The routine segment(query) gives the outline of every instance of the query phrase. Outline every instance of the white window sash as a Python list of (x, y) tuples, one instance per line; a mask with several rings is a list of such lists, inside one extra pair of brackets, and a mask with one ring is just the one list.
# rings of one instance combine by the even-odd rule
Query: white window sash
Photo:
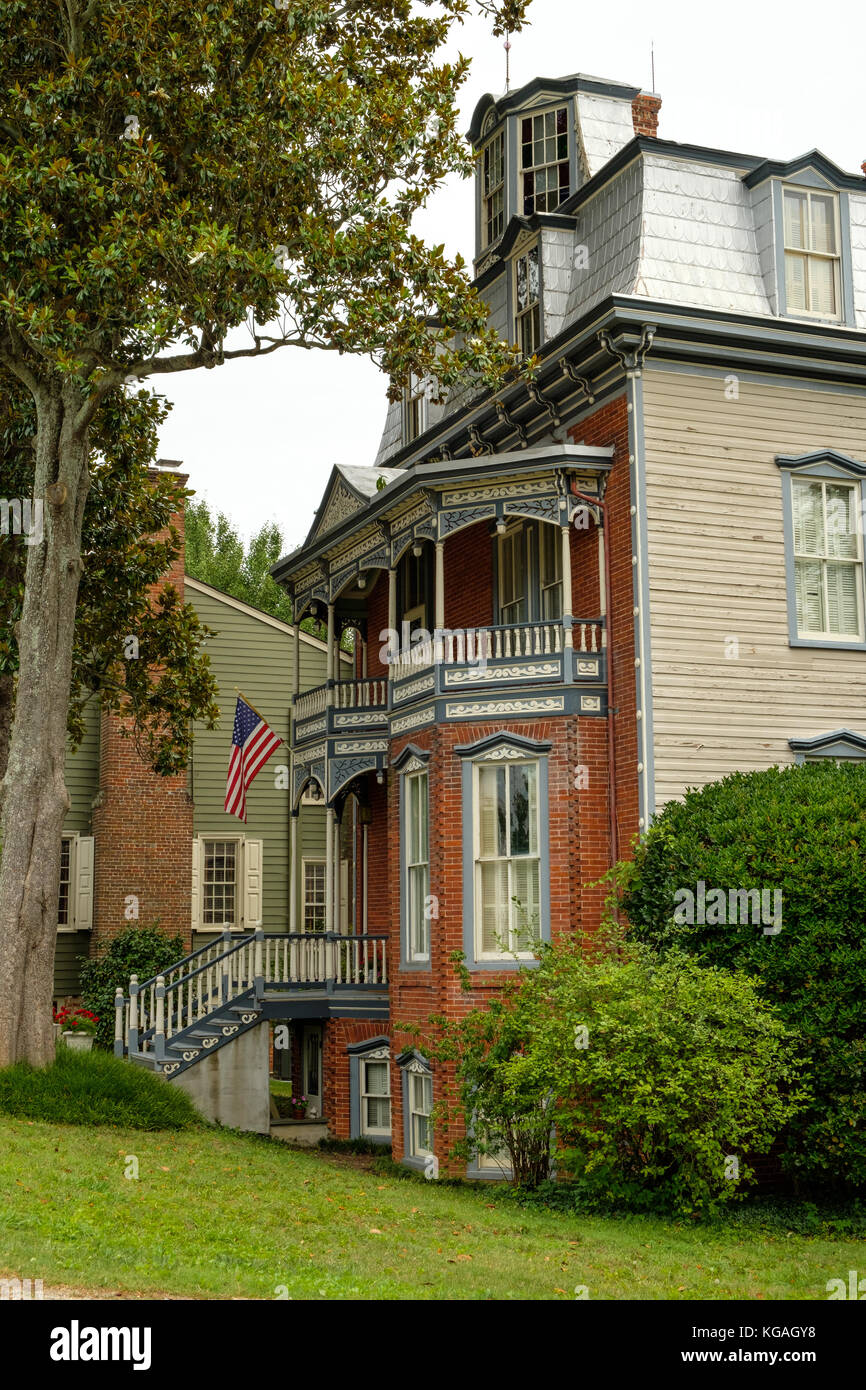
[[(516, 906), (514, 902), (517, 872), (524, 867), (536, 866), (539, 896), (539, 917), (536, 940), (540, 938), (541, 848), (541, 832), (540, 759), (514, 759), (504, 764), (506, 774), (505, 785), (506, 807), (510, 807), (512, 768), (526, 766), (535, 767), (535, 850), (531, 854), (511, 854), (511, 837), (510, 814), (505, 815), (506, 852), (502, 854), (483, 854), (481, 847), (481, 769), (491, 765), (481, 760), (473, 767), (474, 907), (475, 959), (481, 961), (500, 961), (506, 959), (533, 959), (533, 949), (520, 949), (520, 930), (515, 924)], [(491, 951), (484, 948), (483, 917), (483, 865), (506, 865), (506, 898), (508, 914), (507, 939), (500, 948)]]

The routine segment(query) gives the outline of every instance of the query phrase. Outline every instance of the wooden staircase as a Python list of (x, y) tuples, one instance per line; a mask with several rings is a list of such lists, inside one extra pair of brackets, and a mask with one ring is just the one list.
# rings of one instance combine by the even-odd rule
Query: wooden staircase
[(327, 1017), (332, 1014), (374, 1017), (388, 1013), (387, 937), (368, 935), (343, 936), (335, 933), (267, 934), (258, 929), (255, 933), (225, 934), (186, 956), (160, 974), (140, 983), (133, 974), (126, 993), (118, 987), (115, 999), (115, 1053), (172, 1079), (265, 1021), (276, 1018)]

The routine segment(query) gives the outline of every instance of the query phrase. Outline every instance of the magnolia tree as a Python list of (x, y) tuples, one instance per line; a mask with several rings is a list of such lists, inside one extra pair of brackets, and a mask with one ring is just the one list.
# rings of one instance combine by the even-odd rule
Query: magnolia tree
[[(44, 504), (44, 533), (28, 550), (19, 633), (18, 689), (6, 771), (0, 876), (0, 1065), (22, 1057), (43, 1064), (52, 1055), (51, 999), (61, 828), (67, 804), (64, 757), (91, 429), (103, 401), (125, 383), (269, 353), (291, 346), (373, 354), (394, 383), (432, 372), (442, 389), (469, 376), (496, 386), (516, 361), (492, 333), (463, 266), (411, 234), (411, 217), (447, 174), (468, 169), (468, 156), (456, 126), (456, 95), (468, 69), (465, 59), (442, 61), (441, 47), (470, 7), (469, 0), (274, 0), (221, 0), (7, 0), (0, 48), (0, 363), (31, 393), (37, 418), (31, 497)], [(474, 0), (498, 33), (522, 28), (528, 0)]]

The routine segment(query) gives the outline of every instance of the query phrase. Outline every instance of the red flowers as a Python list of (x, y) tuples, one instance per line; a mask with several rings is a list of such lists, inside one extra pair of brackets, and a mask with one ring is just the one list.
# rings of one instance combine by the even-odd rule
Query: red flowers
[(88, 1010), (68, 1005), (54, 1011), (54, 1022), (60, 1025), (63, 1030), (90, 1034), (94, 1034), (100, 1017)]

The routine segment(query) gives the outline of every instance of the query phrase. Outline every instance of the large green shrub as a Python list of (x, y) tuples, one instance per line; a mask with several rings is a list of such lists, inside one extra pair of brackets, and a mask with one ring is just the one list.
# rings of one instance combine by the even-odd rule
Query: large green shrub
[[(763, 995), (802, 1039), (801, 1047), (809, 1062), (813, 1102), (786, 1129), (784, 1164), (789, 1171), (811, 1181), (858, 1186), (866, 1184), (866, 767), (825, 762), (730, 776), (665, 807), (638, 848), (623, 902), (635, 938), (661, 949), (685, 951), (706, 965), (735, 969), (756, 977)], [(776, 927), (743, 919), (744, 911), (732, 912), (731, 891), (762, 889), (780, 893), (781, 917)], [(699, 883), (705, 884), (705, 920), (684, 921), (683, 889), (695, 894)], [(723, 890), (726, 910), (710, 910), (710, 890)]]
[(128, 1061), (95, 1051), (79, 1052), (60, 1046), (54, 1063), (45, 1068), (35, 1068), (24, 1062), (0, 1070), (0, 1113), (27, 1119), (63, 1124), (108, 1125), (144, 1130), (180, 1130), (202, 1123), (189, 1097), (178, 1087)]
[(463, 1119), (470, 1131), (482, 1116), (487, 1147), (504, 1143), (512, 1155), (516, 1177), (535, 1183), (546, 1176), (549, 1145), (554, 1138), (556, 1168), (572, 1180), (584, 1205), (650, 1210), (705, 1211), (742, 1194), (753, 1175), (746, 1156), (766, 1152), (803, 1100), (792, 1038), (746, 976), (705, 969), (684, 955), (660, 960), (647, 949), (611, 949), (590, 955), (573, 939), (542, 948), (537, 967), (523, 970), (490, 1009), (474, 1010), (463, 1020), (437, 1019), (436, 1055), (455, 1060)]
[(105, 1047), (113, 1047), (115, 1025), (115, 992), (119, 985), (127, 996), (130, 976), (136, 973), (140, 983), (163, 971), (186, 954), (182, 937), (163, 931), (158, 925), (146, 926), (131, 924), (111, 940), (101, 954), (84, 962), (80, 974), (81, 995), (87, 1008), (97, 1014), (100, 1020), (96, 1035), (98, 1044)]

